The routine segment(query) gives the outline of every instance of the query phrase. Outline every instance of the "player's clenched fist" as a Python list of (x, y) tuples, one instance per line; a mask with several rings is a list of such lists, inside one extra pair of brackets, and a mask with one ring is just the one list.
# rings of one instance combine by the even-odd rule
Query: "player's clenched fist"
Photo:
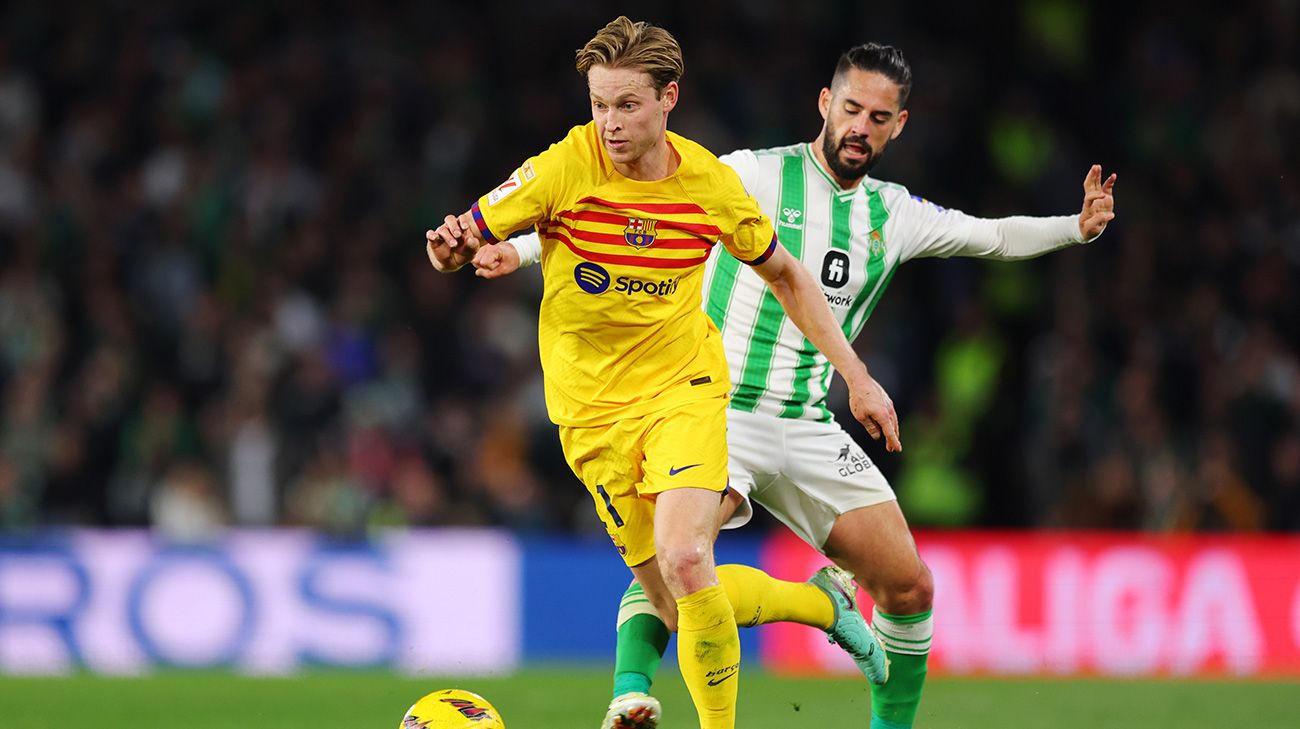
[(509, 244), (500, 244), (496, 245), (487, 245), (480, 248), (473, 258), (476, 276), (489, 279), (501, 277), (512, 273), (520, 267), (520, 256), (516, 248)]
[(471, 261), (482, 244), (482, 240), (470, 214), (466, 213), (458, 217), (450, 215), (446, 216), (443, 223), (437, 229), (426, 231), (426, 251), (430, 261), (436, 270), (443, 272), (449, 272), (457, 270)]

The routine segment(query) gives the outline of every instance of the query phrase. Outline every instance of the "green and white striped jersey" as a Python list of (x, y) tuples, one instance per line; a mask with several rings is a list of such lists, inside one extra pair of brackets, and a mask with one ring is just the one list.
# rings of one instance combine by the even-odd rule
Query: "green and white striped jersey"
[[(1002, 258), (1006, 248), (996, 221), (980, 219), (915, 198), (902, 186), (867, 178), (852, 190), (842, 190), (816, 159), (808, 143), (764, 150), (739, 150), (719, 158), (738, 172), (746, 188), (774, 223), (780, 243), (802, 262), (818, 282), (848, 340), (856, 338), (901, 263), (912, 258), (960, 255)], [(831, 421), (832, 415), (826, 403), (832, 367), (786, 316), (780, 304), (756, 273), (716, 247), (705, 267), (704, 308), (722, 333), (732, 381), (732, 408), (781, 417)], [(1079, 241), (1077, 220), (1067, 217), (1021, 219), (1045, 224), (1043, 243), (1035, 246), (1034, 254)]]

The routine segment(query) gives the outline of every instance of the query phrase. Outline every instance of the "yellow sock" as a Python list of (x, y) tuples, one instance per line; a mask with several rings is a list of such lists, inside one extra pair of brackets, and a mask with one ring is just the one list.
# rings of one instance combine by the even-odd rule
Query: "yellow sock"
[(738, 677), (741, 653), (737, 625), (726, 593), (720, 585), (700, 590), (678, 599), (678, 656), (679, 668), (697, 710), (701, 729), (735, 729)]
[(819, 588), (809, 583), (778, 580), (757, 569), (743, 565), (729, 564), (717, 567), (718, 577), (734, 610), (736, 621), (741, 628), (776, 622), (793, 622), (827, 630), (834, 619), (834, 607), (829, 597)]

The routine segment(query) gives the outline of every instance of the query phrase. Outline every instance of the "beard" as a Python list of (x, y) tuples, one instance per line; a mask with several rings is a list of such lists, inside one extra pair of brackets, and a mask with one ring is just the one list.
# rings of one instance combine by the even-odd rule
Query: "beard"
[[(823, 154), (832, 173), (837, 177), (844, 180), (856, 180), (864, 177), (878, 162), (884, 150), (884, 144), (878, 151), (872, 147), (866, 137), (858, 136), (849, 136), (838, 139), (834, 139), (828, 128), (823, 136)], [(866, 157), (860, 162), (846, 162), (839, 154), (847, 143), (853, 143), (862, 146), (866, 153)]]

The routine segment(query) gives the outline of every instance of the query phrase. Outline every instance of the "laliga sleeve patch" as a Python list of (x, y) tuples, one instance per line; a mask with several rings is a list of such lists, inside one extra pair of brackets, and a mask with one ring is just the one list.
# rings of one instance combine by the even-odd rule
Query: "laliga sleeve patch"
[(488, 197), (489, 207), (496, 204), (519, 188), (524, 182), (521, 178), (519, 170), (516, 170), (509, 178), (491, 192)]
[(923, 197), (916, 195), (911, 195), (912, 199), (920, 203), (928, 205), (941, 212), (947, 209)]

